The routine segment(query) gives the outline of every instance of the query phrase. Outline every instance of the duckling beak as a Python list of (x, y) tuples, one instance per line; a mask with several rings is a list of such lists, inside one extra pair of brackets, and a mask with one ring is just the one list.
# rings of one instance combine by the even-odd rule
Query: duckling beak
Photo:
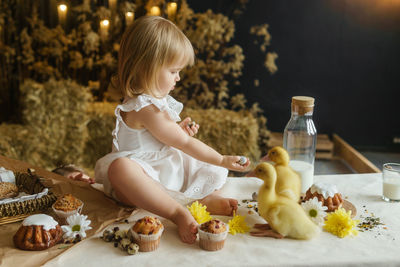
[(266, 155), (261, 158), (260, 161), (263, 162), (270, 162), (271, 160), (268, 155), (267, 153)]
[(252, 170), (246, 174), (245, 177), (257, 177), (255, 175), (255, 171), (253, 170)]

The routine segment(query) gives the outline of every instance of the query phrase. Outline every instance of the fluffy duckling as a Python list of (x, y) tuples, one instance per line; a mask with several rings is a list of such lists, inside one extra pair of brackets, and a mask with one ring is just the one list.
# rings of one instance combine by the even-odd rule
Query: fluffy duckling
[[(310, 239), (318, 235), (320, 231), (319, 227), (311, 221), (301, 206), (295, 201), (286, 197), (281, 196), (275, 192), (275, 186), (277, 178), (277, 174), (274, 167), (268, 163), (264, 162), (259, 164), (253, 172), (253, 177), (257, 177), (265, 181), (258, 191), (258, 213), (268, 222), (270, 229), (266, 228), (262, 231), (254, 232), (250, 234), (257, 236), (267, 236), (280, 238), (283, 237), (289, 237), (297, 239)], [(258, 225), (254, 226), (260, 229), (261, 227)], [(271, 229), (279, 234), (274, 233)]]
[(277, 146), (269, 150), (267, 155), (260, 160), (265, 161), (271, 161), (275, 163), (275, 167), (277, 174), (276, 190), (277, 194), (287, 197), (294, 200), (298, 202), (300, 201), (301, 185), (301, 179), (299, 175), (289, 166), (289, 155), (283, 147)]

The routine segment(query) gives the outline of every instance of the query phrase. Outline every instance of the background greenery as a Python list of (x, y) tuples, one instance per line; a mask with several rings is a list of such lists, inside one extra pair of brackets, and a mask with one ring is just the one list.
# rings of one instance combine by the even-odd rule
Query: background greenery
[[(57, 20), (57, 2), (50, 0), (0, 1), (0, 86), (1, 132), (0, 152), (6, 155), (51, 168), (63, 163), (75, 162), (90, 170), (96, 160), (111, 149), (111, 131), (114, 124), (113, 110), (122, 97), (119, 91), (110, 85), (110, 80), (115, 73), (120, 39), (127, 25), (125, 14), (129, 11), (134, 12), (136, 18), (149, 14), (152, 7), (158, 6), (163, 16), (173, 21), (191, 40), (197, 57), (195, 66), (184, 71), (182, 80), (172, 94), (188, 108), (184, 112), (201, 124), (202, 130), (198, 137), (223, 153), (247, 155), (256, 161), (265, 148), (268, 134), (265, 117), (257, 102), (249, 104), (243, 93), (232, 93), (234, 88), (240, 87), (239, 78), (242, 74), (244, 56), (242, 47), (232, 41), (235, 31), (235, 20), (245, 9), (247, 1), (232, 1), (231, 12), (225, 15), (209, 10), (197, 13), (190, 8), (185, 0), (177, 1), (178, 9), (175, 15), (168, 15), (166, 9), (170, 1), (156, 0), (118, 1), (114, 8), (108, 1), (69, 1), (67, 19), (64, 24)], [(274, 61), (276, 54), (267, 50), (270, 40), (267, 24), (261, 24), (249, 29), (260, 44), (260, 49), (265, 56), (259, 64), (265, 64), (265, 71), (276, 72)], [(107, 36), (101, 35), (100, 22), (107, 18), (110, 22)]]

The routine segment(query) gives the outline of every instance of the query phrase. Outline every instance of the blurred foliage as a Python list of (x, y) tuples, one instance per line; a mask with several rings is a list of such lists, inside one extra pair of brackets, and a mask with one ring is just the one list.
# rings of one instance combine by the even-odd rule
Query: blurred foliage
[[(111, 76), (116, 72), (119, 41), (127, 25), (125, 18), (126, 11), (134, 12), (136, 18), (148, 14), (154, 5), (160, 7), (161, 15), (170, 19), (185, 33), (192, 42), (196, 55), (196, 65), (183, 72), (181, 81), (172, 94), (187, 107), (193, 109), (219, 109), (250, 113), (257, 120), (258, 130), (258, 144), (261, 150), (265, 148), (268, 135), (266, 124), (266, 118), (256, 102), (249, 106), (243, 94), (232, 95), (231, 88), (240, 88), (239, 78), (242, 74), (244, 56), (242, 48), (232, 42), (235, 31), (234, 19), (244, 12), (247, 0), (231, 1), (229, 14), (214, 13), (211, 9), (203, 13), (195, 13), (184, 0), (177, 1), (178, 9), (174, 16), (168, 16), (166, 11), (169, 1), (155, 0), (117, 1), (115, 8), (110, 8), (107, 1), (76, 0), (68, 2), (67, 20), (63, 23), (57, 20), (57, 2), (49, 0), (0, 0), (0, 106), (1, 112), (0, 121), (28, 124), (35, 132), (41, 127), (47, 128), (50, 134), (56, 126), (51, 122), (46, 120), (47, 110), (35, 114), (37, 106), (42, 105), (53, 111), (53, 104), (68, 109), (67, 103), (75, 103), (74, 94), (56, 95), (59, 90), (73, 85), (54, 84), (58, 81), (68, 81), (81, 86), (92, 96), (93, 100), (101, 103), (120, 101), (121, 93), (110, 85)], [(32, 99), (27, 99), (25, 94), (26, 86), (33, 86), (30, 96), (34, 98), (38, 87), (56, 91), (50, 98), (60, 97), (60, 101), (49, 103), (39, 103)], [(267, 38), (262, 45), (264, 50), (269, 44), (267, 26), (260, 26), (253, 31), (255, 35)], [(102, 19), (108, 19), (110, 23), (107, 36), (101, 34), (100, 23)], [(272, 67), (277, 56), (268, 59), (271, 73), (277, 70)], [(72, 127), (86, 127), (86, 125), (72, 125)], [(25, 106), (25, 101), (30, 101), (31, 106)], [(37, 118), (29, 117), (32, 111)], [(27, 78), (32, 81), (22, 85)], [(37, 97), (42, 100), (47, 101), (44, 96)], [(66, 112), (59, 108), (60, 114)], [(85, 119), (78, 120), (85, 123)]]

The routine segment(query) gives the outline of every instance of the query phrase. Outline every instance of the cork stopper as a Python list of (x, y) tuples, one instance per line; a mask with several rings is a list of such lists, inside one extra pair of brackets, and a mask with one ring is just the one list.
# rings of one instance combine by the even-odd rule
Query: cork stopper
[(313, 112), (314, 103), (315, 99), (313, 97), (303, 96), (296, 96), (292, 97), (292, 102), (291, 106), (292, 108), (292, 112), (295, 112), (299, 114), (299, 115), (303, 115), (310, 112)]

